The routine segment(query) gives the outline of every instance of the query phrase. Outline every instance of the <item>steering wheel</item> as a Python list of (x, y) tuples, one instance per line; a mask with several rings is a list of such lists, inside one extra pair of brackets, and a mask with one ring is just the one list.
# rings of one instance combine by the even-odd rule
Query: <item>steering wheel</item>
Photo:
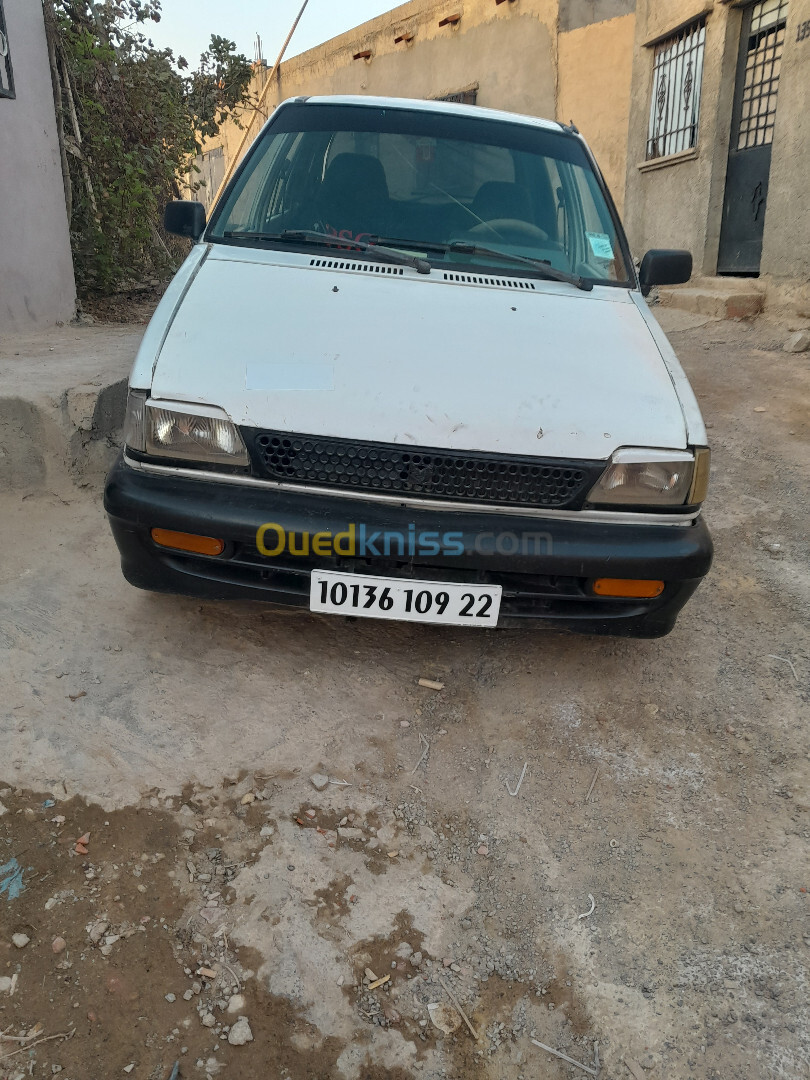
[(538, 227), (528, 222), (518, 219), (504, 218), (483, 222), (467, 230), (467, 236), (484, 239), (488, 236), (498, 238), (508, 243), (529, 243), (546, 242), (549, 238), (547, 233)]

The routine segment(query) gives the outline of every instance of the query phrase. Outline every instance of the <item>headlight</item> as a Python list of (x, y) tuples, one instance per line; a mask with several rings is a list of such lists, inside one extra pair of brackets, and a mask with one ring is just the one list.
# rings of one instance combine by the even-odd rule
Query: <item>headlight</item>
[(124, 442), (127, 447), (143, 453), (145, 449), (145, 429), (144, 424), (146, 403), (148, 396), (148, 392), (131, 388), (128, 392), (124, 425)]
[(188, 411), (160, 406), (150, 400), (145, 407), (145, 452), (149, 455), (223, 465), (248, 466), (249, 459), (244, 442), (238, 429), (219, 408), (204, 406), (189, 406)]
[(702, 447), (695, 452), (625, 448), (616, 452), (597, 483), (588, 495), (587, 502), (597, 505), (649, 506), (653, 507), (666, 506), (693, 505), (701, 503), (705, 497), (708, 480), (710, 451)]
[(162, 407), (149, 400), (147, 391), (130, 389), (128, 395), (124, 431), (124, 444), (132, 450), (156, 456), (214, 464), (245, 466), (249, 465), (249, 458), (239, 430), (220, 409), (214, 407), (190, 405), (184, 408)]

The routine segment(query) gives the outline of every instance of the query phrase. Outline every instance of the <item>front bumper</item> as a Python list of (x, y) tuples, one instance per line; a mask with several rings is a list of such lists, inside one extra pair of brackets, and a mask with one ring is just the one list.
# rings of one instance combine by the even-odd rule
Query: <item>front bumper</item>
[[(124, 576), (131, 584), (144, 589), (220, 600), (249, 599), (308, 607), (311, 570), (331, 569), (401, 578), (503, 585), (500, 626), (525, 626), (530, 619), (551, 628), (590, 633), (657, 638), (671, 631), (679, 612), (711, 565), (713, 544), (700, 517), (692, 525), (616, 524), (564, 518), (505, 515), (494, 511), (453, 513), (445, 509), (415, 508), (343, 497), (215, 481), (131, 468), (120, 456), (106, 480), (104, 503), (120, 554)], [(257, 529), (271, 521), (290, 534), (343, 533), (363, 523), (368, 533), (397, 531), (405, 536), (450, 531), (460, 539), (461, 555), (402, 555), (390, 544), (389, 554), (315, 555), (261, 555), (256, 545)], [(665, 590), (655, 599), (614, 599), (593, 595), (589, 582), (598, 577), (664, 580)], [(221, 538), (226, 547), (220, 556), (190, 555), (158, 546), (151, 538), (152, 527)]]

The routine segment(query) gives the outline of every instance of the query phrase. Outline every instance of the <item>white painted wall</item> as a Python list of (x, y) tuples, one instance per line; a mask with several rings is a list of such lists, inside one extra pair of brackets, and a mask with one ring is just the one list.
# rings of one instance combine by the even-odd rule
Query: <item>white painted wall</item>
[(57, 136), (54, 104), (41, 0), (4, 0), (7, 35), (13, 67), (16, 98), (0, 97), (0, 333), (19, 332), (68, 321), (74, 316), (76, 294)]

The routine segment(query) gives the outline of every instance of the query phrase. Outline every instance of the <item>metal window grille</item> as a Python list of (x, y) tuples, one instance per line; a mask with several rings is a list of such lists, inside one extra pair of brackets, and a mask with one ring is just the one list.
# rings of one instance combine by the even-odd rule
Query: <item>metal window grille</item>
[(477, 89), (472, 89), (440, 97), (435, 100), (441, 101), (473, 105), (477, 104)]
[(11, 98), (15, 97), (13, 74), (3, 6), (3, 0), (0, 0), (0, 97), (6, 97)]
[(705, 18), (701, 18), (655, 46), (653, 87), (646, 155), (647, 160), (663, 157), (697, 146), (706, 26)]
[(737, 150), (770, 144), (773, 140), (782, 54), (785, 40), (788, 0), (763, 0), (753, 7), (748, 42), (736, 145)]

